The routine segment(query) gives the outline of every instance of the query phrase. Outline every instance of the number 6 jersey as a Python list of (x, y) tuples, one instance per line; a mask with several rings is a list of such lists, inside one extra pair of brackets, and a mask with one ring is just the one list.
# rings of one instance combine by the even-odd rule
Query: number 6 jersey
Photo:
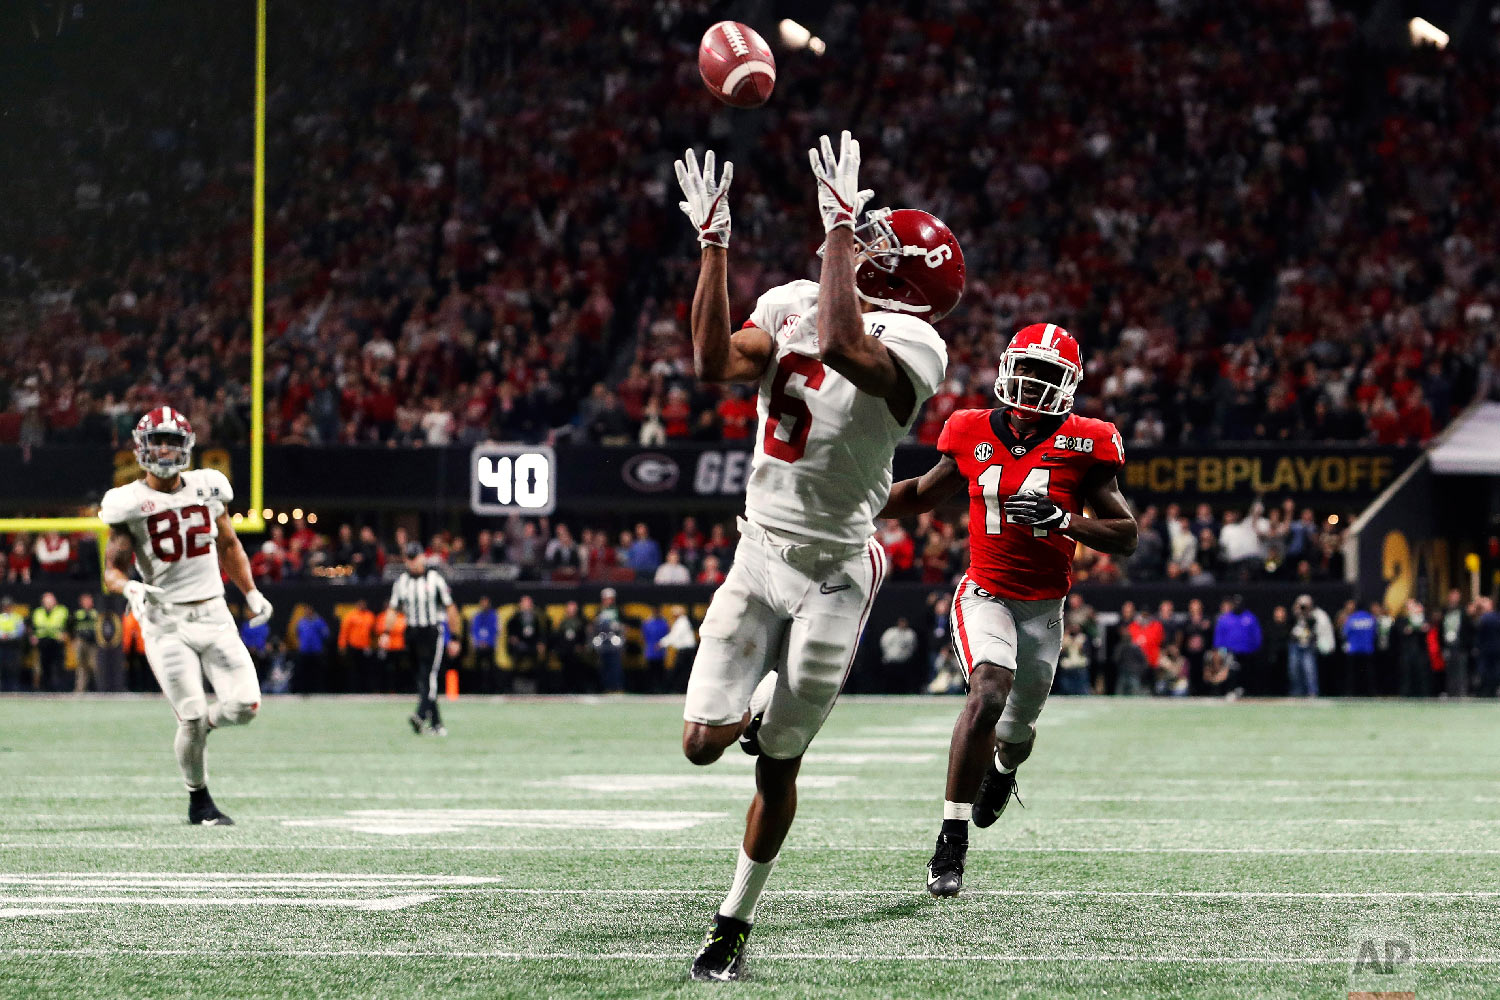
[(1015, 600), (1059, 599), (1069, 593), (1075, 540), (1057, 532), (1011, 524), (1005, 518), (1004, 503), (1009, 497), (1030, 492), (1043, 493), (1064, 510), (1077, 516), (1084, 510), (1084, 477), (1097, 466), (1124, 467), (1123, 445), (1118, 431), (1112, 423), (1071, 414), (1041, 419), (1036, 432), (1024, 441), (1016, 439), (1001, 407), (993, 410), (960, 410), (950, 415), (939, 437), (937, 450), (953, 458), (967, 481), (970, 500), (970, 578), (995, 595)]
[(224, 474), (209, 468), (183, 471), (179, 490), (165, 494), (151, 489), (143, 478), (108, 491), (102, 499), (99, 516), (107, 525), (124, 525), (132, 536), (136, 562), (146, 583), (164, 588), (163, 600), (168, 603), (185, 603), (223, 596), (224, 591), (215, 542), (218, 532), (216, 521), (234, 494)]
[(925, 402), (942, 382), (947, 362), (946, 346), (934, 327), (915, 315), (886, 311), (863, 313), (865, 332), (880, 339), (907, 372), (915, 391), (914, 411), (904, 426), (896, 421), (885, 400), (856, 389), (855, 385), (821, 361), (817, 330), (818, 283), (800, 279), (765, 292), (745, 326), (763, 328), (773, 339), (773, 356), (759, 384), (757, 443), (747, 487), (746, 515), (750, 521), (799, 540), (861, 544), (873, 534), (873, 518), (887, 500), (892, 483), (892, 456)]

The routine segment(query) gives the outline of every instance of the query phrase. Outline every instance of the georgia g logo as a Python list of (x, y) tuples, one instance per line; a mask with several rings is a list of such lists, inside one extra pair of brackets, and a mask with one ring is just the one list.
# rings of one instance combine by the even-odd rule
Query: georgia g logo
[(977, 461), (983, 463), (988, 462), (993, 455), (994, 450), (991, 444), (987, 442), (981, 442), (974, 448), (974, 456)]

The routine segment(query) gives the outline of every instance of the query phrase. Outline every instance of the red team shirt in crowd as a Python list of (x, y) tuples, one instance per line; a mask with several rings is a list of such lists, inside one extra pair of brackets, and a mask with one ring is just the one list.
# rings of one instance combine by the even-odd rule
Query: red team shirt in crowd
[(1125, 464), (1119, 431), (1109, 422), (1070, 414), (1060, 418), (1044, 418), (1037, 428), (1047, 432), (1034, 437), (1029, 447), (1012, 434), (1003, 409), (956, 411), (945, 424), (936, 447), (953, 458), (967, 481), (970, 500), (970, 578), (994, 595), (1017, 600), (1059, 599), (1070, 590), (1074, 540), (1056, 532), (1007, 523), (1004, 511), (1005, 499), (1023, 492), (1044, 492), (1056, 505), (1076, 516), (1084, 510), (1083, 484), (1089, 471), (1102, 464), (1118, 471)]

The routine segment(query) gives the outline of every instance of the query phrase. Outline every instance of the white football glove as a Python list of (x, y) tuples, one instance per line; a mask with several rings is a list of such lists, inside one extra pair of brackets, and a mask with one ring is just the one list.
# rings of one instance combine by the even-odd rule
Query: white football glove
[(809, 150), (809, 157), (818, 185), (819, 208), (825, 228), (825, 234), (841, 226), (854, 227), (863, 207), (873, 195), (873, 190), (859, 190), (858, 171), (860, 163), (860, 145), (846, 129), (842, 132), (839, 156), (835, 158), (829, 136), (821, 136), (819, 148)]
[(246, 606), (251, 615), (247, 623), (253, 626), (257, 626), (266, 622), (271, 618), (273, 611), (272, 604), (257, 590), (252, 590), (245, 595)]
[(160, 603), (164, 588), (147, 584), (141, 581), (132, 579), (127, 581), (122, 592), (132, 613), (139, 619), (144, 612), (148, 603)]
[(720, 179), (715, 183), (715, 155), (712, 150), (706, 151), (701, 171), (694, 150), (687, 149), (684, 160), (674, 162), (676, 175), (686, 200), (678, 205), (696, 228), (701, 248), (712, 245), (727, 249), (731, 228), (731, 222), (727, 196), (733, 174), (732, 163), (725, 161)]

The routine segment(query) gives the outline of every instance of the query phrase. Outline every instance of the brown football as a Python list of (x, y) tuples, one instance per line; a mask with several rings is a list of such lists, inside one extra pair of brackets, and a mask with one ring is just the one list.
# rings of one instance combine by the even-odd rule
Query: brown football
[(721, 101), (738, 108), (751, 108), (765, 103), (773, 91), (776, 75), (774, 57), (764, 39), (753, 29), (742, 23), (722, 20), (710, 27), (703, 37), (699, 50), (699, 70), (705, 85)]

